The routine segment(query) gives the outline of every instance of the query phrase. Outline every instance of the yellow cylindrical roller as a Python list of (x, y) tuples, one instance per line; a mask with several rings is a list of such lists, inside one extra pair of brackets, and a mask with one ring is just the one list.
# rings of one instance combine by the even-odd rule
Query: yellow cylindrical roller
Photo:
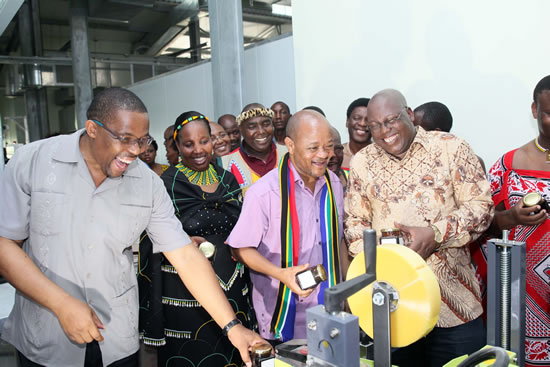
[[(439, 286), (436, 276), (418, 254), (405, 246), (393, 244), (377, 245), (376, 280), (388, 283), (398, 292), (399, 298), (396, 311), (390, 313), (391, 333), (391, 347), (403, 347), (411, 344), (425, 335), (434, 328), (439, 316), (441, 299)], [(348, 298), (349, 305), (353, 314), (359, 317), (359, 325), (372, 339), (373, 335), (372, 293), (373, 283)], [(355, 257), (350, 266), (347, 275), (347, 279), (351, 279), (365, 273), (364, 256), (362, 252)]]

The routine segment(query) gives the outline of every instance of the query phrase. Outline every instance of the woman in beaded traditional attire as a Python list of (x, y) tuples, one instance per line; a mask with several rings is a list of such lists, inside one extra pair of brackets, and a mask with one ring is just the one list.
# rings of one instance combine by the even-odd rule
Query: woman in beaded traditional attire
[[(198, 112), (192, 111), (181, 114), (176, 120), (174, 138), (181, 157), (180, 163), (167, 169), (162, 178), (184, 230), (191, 236), (199, 236), (214, 244), (215, 248), (211, 261), (220, 283), (237, 316), (245, 326), (249, 326), (248, 276), (242, 264), (232, 259), (229, 247), (224, 242), (238, 219), (241, 208), (241, 190), (233, 175), (211, 162), (212, 144), (208, 119)], [(188, 291), (171, 265), (162, 255), (152, 255), (146, 237), (140, 244), (139, 274), (141, 311), (140, 316), (140, 329), (145, 344), (158, 346), (158, 366), (167, 367), (173, 366), (196, 367), (241, 366), (242, 362), (238, 351), (232, 345), (219, 327)]]

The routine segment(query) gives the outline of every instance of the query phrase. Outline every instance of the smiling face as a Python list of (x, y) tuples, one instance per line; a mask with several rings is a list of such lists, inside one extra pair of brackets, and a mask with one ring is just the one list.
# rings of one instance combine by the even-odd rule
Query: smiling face
[(198, 171), (204, 171), (208, 169), (213, 149), (210, 135), (205, 121), (201, 120), (195, 120), (184, 125), (178, 133), (177, 136), (176, 144), (182, 158), (182, 163), (193, 170)]
[(371, 137), (368, 127), (367, 120), (367, 107), (361, 106), (354, 108), (349, 117), (346, 121), (346, 127), (348, 130), (350, 140), (359, 144), (367, 144)]
[[(108, 177), (120, 177), (126, 170), (129, 164), (135, 160), (142, 151), (146, 149), (145, 144), (141, 147), (137, 144), (123, 144), (108, 131), (91, 120), (86, 120), (86, 127), (87, 133), (91, 139), (92, 156), (94, 161), (99, 167), (104, 175)], [(106, 127), (123, 138), (129, 138), (133, 140), (148, 137), (149, 125), (148, 113), (135, 112), (123, 110), (119, 110), (113, 113), (109, 121), (101, 121)]]
[(271, 118), (264, 116), (256, 116), (242, 122), (240, 126), (241, 133), (252, 154), (264, 154), (270, 152), (273, 138), (273, 126)]
[(228, 135), (223, 127), (217, 123), (212, 122), (210, 123), (211, 129), (211, 137), (213, 145), (213, 152), (216, 157), (220, 157), (228, 154), (231, 150), (230, 139)]
[(313, 112), (300, 111), (292, 118), (297, 118), (298, 120), (295, 132), (285, 138), (285, 144), (287, 145), (291, 161), (302, 178), (306, 182), (313, 182), (324, 175), (326, 171), (329, 159), (333, 154), (333, 137), (330, 124), (320, 114)]
[(392, 91), (387, 94), (381, 94), (373, 97), (368, 106), (368, 118), (370, 130), (374, 141), (377, 144), (388, 153), (399, 158), (403, 158), (413, 141), (416, 133), (413, 123), (414, 117), (412, 110), (407, 107), (403, 97), (396, 91)]

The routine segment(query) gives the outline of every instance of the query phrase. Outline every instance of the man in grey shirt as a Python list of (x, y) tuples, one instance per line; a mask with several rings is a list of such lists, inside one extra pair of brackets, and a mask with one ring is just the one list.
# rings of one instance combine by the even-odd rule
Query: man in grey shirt
[(136, 157), (150, 142), (148, 113), (141, 100), (129, 90), (111, 87), (99, 93), (89, 106), (85, 128), (71, 135), (60, 136), (32, 143), (19, 149), (0, 178), (0, 272), (17, 290), (14, 308), (4, 326), (2, 337), (17, 348), (23, 365), (76, 366), (96, 360), (97, 365), (129, 366), (136, 365), (138, 347), (138, 300), (136, 278), (133, 267), (131, 246), (146, 229), (157, 251), (161, 251), (177, 270), (182, 280), (239, 350), (244, 361), (249, 361), (248, 347), (263, 339), (235, 321), (235, 315), (222, 290), (208, 261), (197, 248), (198, 238), (189, 239), (175, 216), (172, 204), (160, 178)]

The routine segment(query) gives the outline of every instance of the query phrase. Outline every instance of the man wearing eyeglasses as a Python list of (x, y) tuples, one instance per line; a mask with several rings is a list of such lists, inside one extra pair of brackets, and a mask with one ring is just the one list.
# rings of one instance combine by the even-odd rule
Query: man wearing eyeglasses
[(248, 346), (263, 339), (236, 322), (235, 314), (225, 297), (208, 261), (195, 246), (199, 238), (190, 239), (183, 230), (160, 178), (136, 157), (151, 142), (147, 110), (140, 99), (130, 91), (119, 88), (110, 88), (99, 93), (88, 108), (85, 128), (74, 133), (32, 143), (20, 149), (9, 163), (0, 181), (0, 273), (18, 290), (13, 310), (4, 326), (2, 337), (17, 348), (21, 366), (137, 366), (138, 341), (138, 297), (131, 248), (145, 228), (158, 251), (162, 251), (176, 269), (182, 280), (239, 350), (244, 360), (248, 361)]
[(442, 298), (439, 320), (433, 331), (419, 341), (392, 354), (392, 363), (401, 366), (441, 366), (457, 356), (471, 353), (485, 345), (485, 331), (481, 317), (480, 289), (471, 263), (468, 243), (480, 236), (489, 227), (494, 211), (490, 188), (478, 159), (465, 141), (451, 134), (440, 132), (429, 132), (413, 125), (414, 115), (402, 94), (396, 90), (388, 89), (379, 92), (371, 100), (367, 108), (367, 119), (374, 143), (357, 153), (352, 159), (345, 201), (345, 234), (351, 255), (356, 256), (362, 246), (362, 231), (365, 227), (375, 229), (379, 235), (381, 229), (396, 227), (402, 231), (407, 246), (422, 256), (438, 278)]

